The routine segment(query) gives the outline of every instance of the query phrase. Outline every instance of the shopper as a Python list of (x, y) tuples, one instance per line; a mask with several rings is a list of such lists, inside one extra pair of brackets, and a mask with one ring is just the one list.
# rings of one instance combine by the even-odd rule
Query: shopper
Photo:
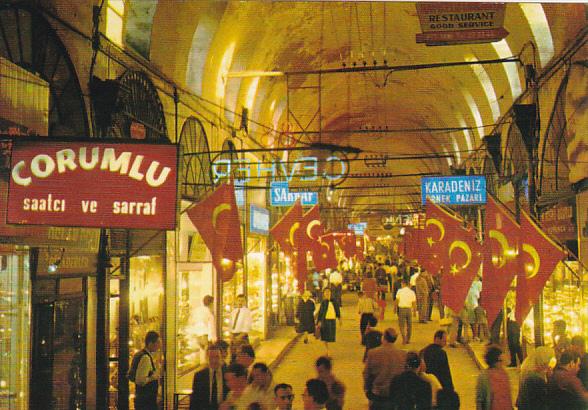
[(443, 349), (447, 344), (447, 332), (443, 330), (435, 331), (433, 343), (424, 348), (421, 353), (426, 365), (427, 372), (436, 376), (444, 390), (454, 390), (450, 367), (448, 361), (447, 353)]
[(295, 396), (291, 385), (284, 383), (279, 383), (274, 388), (274, 397), (275, 406), (270, 409), (273, 410), (293, 410), (293, 403)]
[(571, 350), (576, 353), (580, 357), (580, 361), (579, 370), (577, 376), (581, 381), (584, 387), (584, 388), (588, 389), (588, 353), (586, 353), (585, 340), (582, 336), (577, 335), (571, 338)]
[(196, 372), (193, 379), (192, 392), (190, 399), (190, 410), (217, 410), (220, 403), (225, 400), (228, 393), (228, 387), (224, 380), (224, 374), (226, 367), (223, 362), (220, 346), (216, 344), (212, 344), (208, 346), (207, 355), (207, 366), (203, 369)]
[(526, 358), (521, 367), (518, 396), (516, 402), (518, 410), (547, 410), (547, 395), (548, 391), (547, 378), (547, 374), (550, 369), (549, 365), (552, 358), (554, 358), (554, 353), (552, 348), (542, 346), (537, 348)]
[(229, 392), (225, 400), (220, 406), (218, 410), (247, 410), (249, 405), (256, 402), (255, 398), (249, 393), (246, 394), (247, 382), (247, 369), (243, 366), (237, 363), (233, 363), (226, 368), (225, 373), (225, 381), (229, 388)]
[(391, 406), (387, 409), (394, 410), (403, 410), (407, 409), (422, 410), (430, 410), (432, 407), (432, 389), (430, 384), (419, 376), (418, 372), (421, 364), (421, 360), (416, 352), (408, 352), (406, 359), (406, 370), (391, 380), (389, 396), (391, 400)]
[(517, 357), (521, 364), (524, 358), (523, 357), (520, 339), (520, 326), (516, 321), (514, 317), (514, 313), (509, 309), (507, 309), (508, 314), (507, 319), (507, 335), (508, 345), (510, 353), (510, 362), (508, 367), (517, 367)]
[(340, 325), (341, 323), (341, 317), (339, 305), (335, 302), (331, 300), (331, 292), (328, 288), (323, 291), (323, 299), (320, 306), (317, 318), (317, 323), (320, 327), (320, 335), (321, 339), (325, 344), (327, 356), (328, 355), (329, 349), (328, 344), (336, 341), (336, 323), (338, 318)]
[(403, 280), (401, 289), (397, 292), (396, 299), (396, 304), (398, 308), (398, 319), (403, 341), (403, 344), (409, 344), (410, 342), (412, 327), (412, 316), (416, 314), (416, 295), (414, 291), (409, 288), (409, 283), (405, 280)]
[(135, 399), (135, 410), (158, 410), (157, 399), (159, 384), (159, 380), (161, 376), (160, 372), (156, 365), (156, 361), (153, 358), (153, 354), (157, 352), (161, 346), (161, 342), (159, 334), (153, 330), (146, 333), (145, 342), (145, 347), (134, 355), (128, 377), (136, 384)]
[(437, 377), (433, 374), (427, 372), (426, 361), (425, 363), (423, 351), (419, 353), (420, 362), (420, 366), (417, 373), (421, 379), (425, 380), (431, 386), (432, 400), (432, 405), (434, 409), (437, 404), (437, 396), (439, 391), (443, 388), (440, 382)]
[(302, 396), (303, 400), (304, 410), (318, 410), (323, 409), (329, 397), (329, 393), (326, 384), (322, 381), (318, 379), (311, 379), (306, 382), (305, 389)]
[(268, 367), (265, 363), (258, 362), (258, 363), (253, 364), (248, 380), (248, 385), (245, 390), (246, 395), (262, 405), (263, 408), (270, 409), (274, 402), (273, 378), (272, 374)]
[(397, 331), (393, 328), (389, 328), (384, 331), (382, 339), (382, 346), (369, 350), (363, 373), (364, 379), (364, 390), (368, 399), (370, 400), (370, 410), (382, 410), (389, 409), (391, 404), (389, 393), (390, 384), (393, 378), (404, 371), (406, 360), (406, 352), (395, 347), (394, 344), (398, 337)]
[(364, 337), (367, 326), (369, 322), (374, 316), (378, 309), (378, 305), (372, 298), (366, 297), (363, 291), (358, 292), (359, 299), (358, 300), (358, 313), (360, 316), (360, 326), (361, 344), (365, 346), (365, 341)]
[(330, 358), (325, 356), (321, 356), (317, 360), (315, 364), (318, 379), (323, 381), (327, 386), (329, 393), (329, 398), (326, 404), (326, 410), (342, 410), (344, 406), (345, 390), (345, 385), (332, 374), (332, 362)]
[(420, 323), (426, 323), (429, 319), (429, 306), (430, 294), (433, 289), (433, 283), (432, 279), (430, 275), (427, 271), (423, 269), (418, 276), (416, 280), (416, 293), (418, 314)]
[(485, 355), (485, 360), (489, 368), (485, 370), (478, 376), (476, 388), (476, 406), (477, 410), (511, 410), (513, 407), (512, 403), (510, 383), (508, 375), (504, 369), (503, 364), (503, 353), (501, 348), (497, 346), (490, 346)]
[(584, 409), (588, 408), (588, 392), (583, 386), (577, 375), (580, 363), (580, 357), (574, 352), (569, 350), (562, 353), (550, 379), (548, 387), (550, 397), (548, 399), (550, 408), (556, 408), (569, 410)]
[(230, 331), (233, 340), (243, 340), (249, 343), (249, 335), (252, 325), (252, 315), (250, 309), (246, 306), (244, 294), (237, 295), (237, 304), (235, 308), (231, 313), (230, 323), (231, 325)]
[(195, 333), (200, 350), (200, 363), (203, 364), (206, 360), (207, 348), (210, 342), (214, 342), (217, 340), (216, 331), (216, 321), (213, 312), (214, 300), (212, 296), (206, 294), (202, 301), (202, 306), (197, 307), (194, 313), (194, 323)]
[(305, 290), (298, 304), (296, 313), (296, 317), (298, 321), (297, 329), (297, 333), (304, 334), (304, 343), (308, 343), (308, 335), (314, 333), (315, 327), (314, 314), (315, 308), (315, 304), (311, 296), (311, 291)]
[(252, 346), (248, 344), (244, 344), (239, 346), (235, 356), (233, 362), (239, 364), (243, 366), (247, 369), (252, 365), (255, 360), (255, 352)]

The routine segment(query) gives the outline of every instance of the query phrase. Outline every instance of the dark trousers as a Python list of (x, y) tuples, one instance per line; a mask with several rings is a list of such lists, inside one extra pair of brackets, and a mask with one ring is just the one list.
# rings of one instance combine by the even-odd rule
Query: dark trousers
[(158, 381), (153, 381), (143, 386), (136, 386), (135, 409), (138, 410), (158, 410), (159, 408), (157, 404)]
[(496, 318), (492, 324), (490, 331), (490, 343), (495, 344), (500, 344), (500, 335), (501, 329), (503, 322), (503, 311), (501, 310)]
[(404, 343), (409, 343), (410, 341), (412, 326), (412, 308), (399, 308), (398, 317), (399, 325), (403, 340)]
[(519, 360), (519, 364), (523, 362), (523, 355), (520, 340), (516, 339), (509, 339), (508, 341), (508, 345), (510, 353), (511, 360), (510, 362), (510, 366), (516, 366), (517, 364), (517, 356)]
[(369, 319), (373, 317), (373, 313), (364, 313), (361, 315), (360, 322), (360, 329), (362, 345), (365, 345), (364, 335), (369, 321)]

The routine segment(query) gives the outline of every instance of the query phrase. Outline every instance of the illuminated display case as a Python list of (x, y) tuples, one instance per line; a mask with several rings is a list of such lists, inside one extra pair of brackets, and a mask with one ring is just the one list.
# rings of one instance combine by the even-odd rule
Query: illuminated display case
[(0, 381), (0, 409), (27, 409), (29, 404), (29, 395), (28, 388), (29, 380), (30, 342), (30, 313), (31, 309), (30, 290), (30, 275), (28, 257), (23, 254), (4, 253), (4, 247), (0, 253), (0, 339)]
[(248, 248), (247, 259), (247, 304), (252, 313), (252, 330), (254, 334), (259, 335), (263, 338), (265, 337), (265, 317), (266, 295), (266, 255), (265, 257), (266, 240), (257, 238), (248, 238), (248, 245), (252, 245)]
[[(567, 268), (563, 263), (559, 263), (543, 291), (544, 331), (545, 344), (554, 344), (553, 331), (555, 322), (563, 320), (566, 324), (566, 333), (568, 337), (579, 335), (588, 336), (588, 282), (579, 275), (579, 267), (578, 262), (566, 261)], [(533, 314), (532, 310), (525, 320), (523, 328), (523, 335), (528, 342), (534, 343), (534, 327)]]

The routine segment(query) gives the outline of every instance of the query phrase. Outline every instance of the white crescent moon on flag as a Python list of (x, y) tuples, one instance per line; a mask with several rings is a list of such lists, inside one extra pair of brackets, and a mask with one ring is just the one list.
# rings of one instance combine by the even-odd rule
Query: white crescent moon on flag
[(289, 239), (292, 246), (294, 246), (294, 235), (297, 229), (299, 229), (300, 225), (300, 223), (299, 222), (295, 222), (291, 227), (289, 233)]
[[(538, 274), (540, 266), (540, 257), (535, 247), (531, 245), (524, 243), (522, 246), (522, 250), (530, 255), (533, 260), (533, 265), (532, 269), (526, 270), (526, 279), (532, 279)], [(525, 267), (529, 266), (527, 263)]]
[(503, 268), (506, 263), (506, 256), (505, 258), (506, 253), (509, 248), (508, 240), (502, 232), (495, 230), (490, 230), (489, 237), (496, 240), (501, 246), (502, 250), (502, 255), (499, 259), (498, 265), (495, 265), (498, 269)]
[(428, 226), (432, 224), (433, 225), (437, 226), (440, 232), (440, 238), (436, 241), (438, 242), (442, 241), (445, 235), (445, 231), (444, 226), (439, 220), (434, 218), (429, 218), (431, 219), (427, 219), (425, 225)]
[(216, 226), (217, 220), (218, 217), (221, 212), (230, 210), (231, 208), (230, 204), (226, 203), (222, 203), (220, 204), (214, 208), (212, 215), (212, 224), (215, 230), (216, 230)]
[(454, 249), (459, 248), (463, 250), (467, 257), (466, 261), (464, 265), (462, 265), (462, 269), (464, 269), (468, 267), (471, 262), (472, 257), (472, 253), (470, 248), (468, 244), (463, 241), (453, 241), (449, 249), (449, 256), (451, 259), (451, 255)]
[(320, 221), (315, 219), (316, 220), (312, 220), (307, 226), (306, 233), (308, 237), (315, 240), (319, 237), (315, 238), (311, 235), (312, 229), (313, 227), (318, 225), (318, 226), (322, 225)]

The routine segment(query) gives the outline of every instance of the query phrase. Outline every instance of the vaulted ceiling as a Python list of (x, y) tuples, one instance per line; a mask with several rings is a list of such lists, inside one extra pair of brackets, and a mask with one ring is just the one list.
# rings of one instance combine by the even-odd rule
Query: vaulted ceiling
[[(265, 146), (274, 148), (279, 142), (279, 131), (289, 131), (302, 144), (317, 142), (360, 148), (361, 154), (350, 155), (350, 176), (338, 188), (361, 187), (356, 189), (336, 189), (335, 205), (361, 210), (391, 209), (403, 210), (418, 208), (420, 197), (419, 173), (449, 174), (449, 167), (461, 167), (471, 151), (481, 146), (482, 140), (525, 90), (524, 64), (535, 64), (539, 73), (567, 47), (586, 24), (584, 4), (507, 3), (504, 25), (510, 35), (500, 42), (430, 47), (416, 42), (415, 37), (421, 30), (415, 4), (392, 2), (350, 2), (187, 1), (159, 0), (153, 21), (150, 58), (163, 71), (206, 99), (229, 109), (218, 113), (224, 121), (238, 126), (243, 106), (249, 110), (249, 135)], [(392, 69), (335, 73), (329, 70), (358, 67), (431, 65), (504, 59), (518, 55), (523, 63), (502, 63), (401, 70)], [(300, 72), (325, 70), (322, 74)], [(534, 57), (532, 43), (538, 51)], [(412, 159), (396, 159), (406, 155)]]

